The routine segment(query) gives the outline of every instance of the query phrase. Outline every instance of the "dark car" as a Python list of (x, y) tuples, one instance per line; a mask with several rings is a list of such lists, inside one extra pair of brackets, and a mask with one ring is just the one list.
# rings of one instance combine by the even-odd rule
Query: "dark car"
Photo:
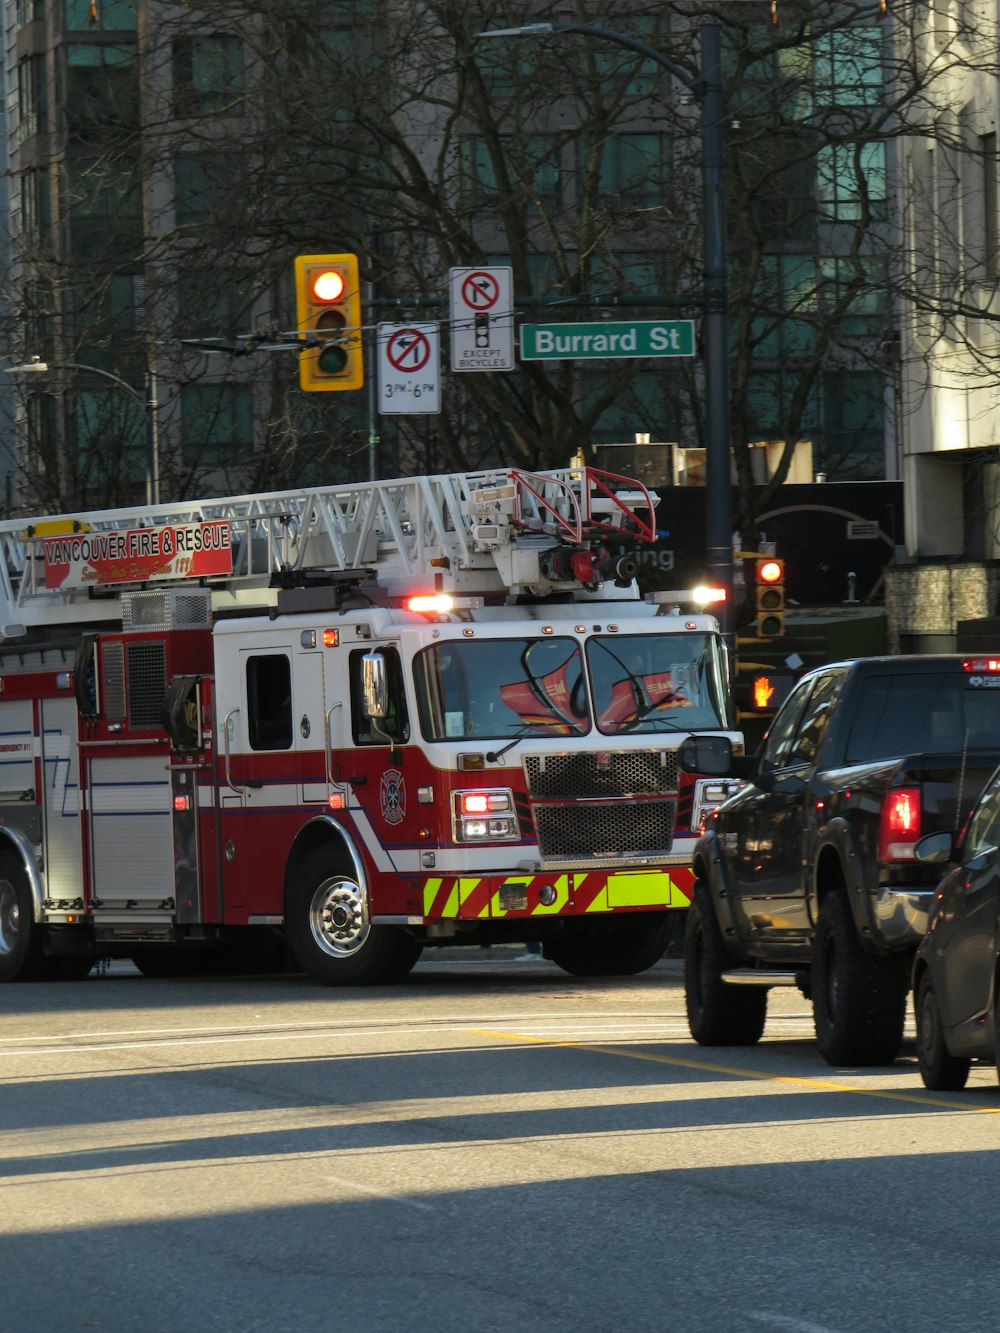
[(924, 863), (951, 863), (938, 888), (927, 931), (915, 958), (913, 981), (919, 1067), (925, 1087), (939, 1091), (961, 1089), (966, 1084), (973, 1059), (999, 1064), (1000, 998), (997, 985), (1000, 948), (1000, 768), (987, 783), (960, 842), (943, 832), (928, 834), (917, 843), (916, 854)]

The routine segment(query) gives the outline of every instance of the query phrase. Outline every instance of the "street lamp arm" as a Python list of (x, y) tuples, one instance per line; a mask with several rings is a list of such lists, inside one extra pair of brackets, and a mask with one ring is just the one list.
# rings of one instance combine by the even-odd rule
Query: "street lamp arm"
[(570, 32), (599, 37), (640, 54), (667, 70), (688, 88), (696, 97), (701, 97), (705, 90), (704, 80), (693, 76), (680, 65), (659, 51), (638, 39), (595, 25), (557, 22), (525, 24), (518, 27), (483, 31), (477, 34), (478, 38), (490, 37), (543, 35), (558, 32)]

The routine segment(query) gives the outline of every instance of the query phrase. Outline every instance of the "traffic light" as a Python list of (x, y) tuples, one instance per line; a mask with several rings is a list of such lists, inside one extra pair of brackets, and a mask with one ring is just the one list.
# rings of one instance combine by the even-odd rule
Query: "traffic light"
[(298, 332), (305, 335), (316, 345), (306, 346), (300, 353), (300, 386), (305, 391), (358, 390), (364, 383), (363, 348), (358, 260), (355, 254), (297, 255), (294, 264)]
[(785, 597), (784, 584), (784, 566), (781, 560), (771, 556), (758, 558), (756, 562), (756, 631), (759, 638), (773, 638), (783, 634)]

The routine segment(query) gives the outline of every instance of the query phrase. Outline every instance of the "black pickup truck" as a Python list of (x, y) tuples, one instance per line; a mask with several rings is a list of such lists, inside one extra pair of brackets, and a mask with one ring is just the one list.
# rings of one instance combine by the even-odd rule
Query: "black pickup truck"
[(695, 885), (685, 940), (685, 991), (690, 1032), (701, 1045), (753, 1045), (764, 1033), (768, 988), (795, 984), (812, 1003), (819, 1049), (830, 1064), (874, 1065), (892, 1063), (901, 1045), (912, 960), (925, 929), (939, 869), (916, 860), (913, 847), (922, 834), (947, 829), (957, 834), (1000, 758), (1000, 662), (956, 656), (905, 656), (840, 662), (805, 674), (779, 710), (755, 758), (734, 757), (724, 738), (690, 738), (679, 755), (683, 768), (733, 778), (735, 793), (717, 808), (694, 850)]

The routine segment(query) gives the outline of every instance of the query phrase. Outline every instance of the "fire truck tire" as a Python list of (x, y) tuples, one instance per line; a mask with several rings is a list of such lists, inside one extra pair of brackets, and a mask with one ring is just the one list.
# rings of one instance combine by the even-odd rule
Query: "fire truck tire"
[(367, 923), (363, 890), (328, 848), (319, 848), (308, 856), (287, 895), (285, 928), (290, 950), (300, 966), (310, 977), (326, 986), (384, 984), (398, 981), (412, 970), (422, 952), (422, 944), (400, 928), (371, 925)]
[(626, 930), (604, 936), (584, 936), (548, 943), (544, 956), (571, 975), (583, 977), (622, 976), (636, 975), (649, 969), (663, 956), (672, 932), (672, 920), (668, 913), (649, 914), (649, 920), (638, 923)]
[(43, 955), (43, 931), (34, 921), (31, 895), (27, 875), (18, 857), (8, 849), (0, 852), (0, 982), (42, 980), (51, 974), (51, 960)]
[(837, 888), (826, 895), (820, 909), (813, 944), (812, 990), (815, 1027), (820, 1054), (830, 1065), (887, 1066), (894, 1062), (902, 1044), (908, 991), (909, 965), (912, 955), (901, 953), (879, 956), (868, 953), (862, 945), (845, 892)]
[(693, 1039), (703, 1046), (747, 1046), (756, 1044), (764, 1033), (768, 993), (766, 988), (730, 985), (723, 980), (722, 973), (731, 961), (706, 882), (700, 878), (695, 884), (687, 921), (684, 955), (685, 1000), (689, 1026)]

